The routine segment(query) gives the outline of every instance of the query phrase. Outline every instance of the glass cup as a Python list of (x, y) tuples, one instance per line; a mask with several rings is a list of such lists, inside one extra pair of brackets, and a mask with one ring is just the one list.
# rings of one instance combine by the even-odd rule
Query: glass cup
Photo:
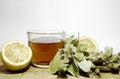
[(57, 30), (48, 30), (44, 29), (46, 30), (31, 30), (27, 32), (28, 38), (28, 45), (31, 47), (33, 55), (32, 58), (32, 64), (37, 67), (46, 68), (50, 67), (49, 66), (50, 61), (52, 60), (58, 50), (59, 49), (64, 47), (64, 42), (65, 34), (67, 34), (63, 31)]

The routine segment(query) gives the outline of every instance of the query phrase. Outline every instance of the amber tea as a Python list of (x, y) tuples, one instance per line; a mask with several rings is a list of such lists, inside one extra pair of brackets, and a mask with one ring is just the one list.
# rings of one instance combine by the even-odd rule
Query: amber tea
[(58, 50), (64, 46), (64, 41), (63, 41), (65, 37), (65, 33), (66, 34), (64, 31), (55, 29), (41, 29), (39, 30), (30, 30), (27, 32), (28, 38), (28, 43), (30, 47), (32, 50), (33, 55), (32, 58), (32, 64), (37, 67), (44, 68), (48, 68), (49, 66), (49, 64), (54, 57)]
[(50, 62), (53, 58), (58, 50), (59, 49), (63, 47), (64, 45), (64, 43), (61, 39), (53, 37), (47, 37), (43, 38), (45, 37), (41, 37), (39, 38), (38, 38), (31, 40), (28, 42), (30, 47), (31, 47), (33, 53), (32, 62), (33, 64), (46, 66), (49, 65)]

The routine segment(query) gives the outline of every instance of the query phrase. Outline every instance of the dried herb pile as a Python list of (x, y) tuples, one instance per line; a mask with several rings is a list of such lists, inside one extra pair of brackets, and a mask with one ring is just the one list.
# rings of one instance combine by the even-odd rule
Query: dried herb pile
[(60, 49), (59, 50), (53, 60), (51, 61), (50, 66), (50, 73), (60, 75), (58, 76), (65, 77), (67, 73), (68, 74), (69, 74), (73, 76), (77, 77), (84, 74), (84, 75), (88, 76), (92, 73), (96, 73), (95, 74), (100, 76), (100, 73), (103, 72), (109, 72), (117, 74), (119, 73), (120, 63), (120, 55), (119, 53), (116, 55), (113, 54), (113, 48), (111, 47), (105, 47), (105, 50), (103, 51), (92, 51), (86, 50), (87, 48), (87, 44), (84, 43), (82, 44), (79, 43), (79, 38), (78, 38), (73, 35), (65, 39), (65, 44), (64, 48)]

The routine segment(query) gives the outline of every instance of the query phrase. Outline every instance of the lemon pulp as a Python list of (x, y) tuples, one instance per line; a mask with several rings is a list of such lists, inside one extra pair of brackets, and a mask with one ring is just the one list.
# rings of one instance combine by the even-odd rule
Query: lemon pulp
[(1, 56), (3, 63), (9, 70), (14, 70), (12, 71), (16, 70), (20, 70), (25, 68), (26, 67), (27, 67), (31, 60), (32, 54), (32, 52), (29, 46), (25, 45), (23, 42), (19, 41), (10, 41), (6, 43), (5, 43), (2, 48)]
[(84, 51), (95, 52), (93, 51), (98, 51), (98, 46), (96, 42), (91, 38), (87, 36), (84, 36), (79, 39), (79, 44), (86, 44), (87, 45), (87, 49)]

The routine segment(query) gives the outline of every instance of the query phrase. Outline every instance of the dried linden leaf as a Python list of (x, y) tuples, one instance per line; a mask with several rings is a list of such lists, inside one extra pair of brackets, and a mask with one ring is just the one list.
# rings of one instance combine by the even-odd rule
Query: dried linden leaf
[(60, 59), (61, 57), (60, 52), (59, 50), (53, 59), (50, 63), (50, 68), (49, 69), (50, 73), (55, 74), (60, 67), (61, 65)]
[(88, 60), (84, 60), (80, 62), (77, 62), (80, 69), (84, 71), (85, 72), (89, 72), (92, 66), (93, 68), (94, 65), (90, 60), (86, 61)]
[(79, 75), (79, 70), (77, 66), (76, 66), (74, 62), (73, 62), (69, 65), (68, 70), (68, 72), (72, 75), (78, 77)]

